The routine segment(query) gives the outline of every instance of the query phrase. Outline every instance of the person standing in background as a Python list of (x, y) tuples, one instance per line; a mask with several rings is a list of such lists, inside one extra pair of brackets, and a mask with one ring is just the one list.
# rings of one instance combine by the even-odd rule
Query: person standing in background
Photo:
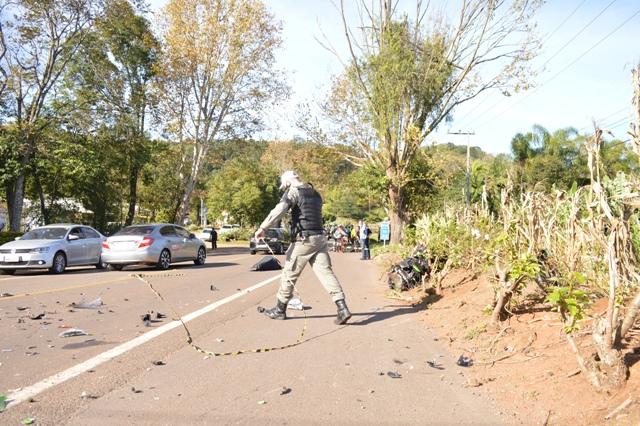
[(216, 228), (212, 228), (210, 235), (211, 246), (212, 250), (216, 250), (217, 248), (217, 236), (218, 238), (217, 231), (214, 229)]
[(370, 240), (370, 235), (372, 232), (368, 226), (365, 221), (362, 221), (360, 225), (360, 239), (362, 246), (362, 253), (361, 260), (370, 260), (370, 250), (369, 246)]

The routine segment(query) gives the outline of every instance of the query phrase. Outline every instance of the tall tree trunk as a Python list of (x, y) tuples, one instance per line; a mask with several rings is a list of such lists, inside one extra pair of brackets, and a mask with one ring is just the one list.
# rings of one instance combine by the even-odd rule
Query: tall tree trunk
[(21, 221), (23, 208), (24, 198), (25, 172), (23, 171), (16, 179), (14, 183), (10, 184), (11, 188), (7, 195), (9, 220), (9, 229), (13, 232), (19, 232), (21, 229)]
[(128, 208), (128, 212), (125, 221), (125, 226), (130, 226), (133, 222), (135, 216), (135, 212), (137, 201), (137, 186), (139, 171), (139, 167), (136, 161), (132, 161), (129, 171), (129, 185)]
[(176, 216), (176, 223), (182, 225), (189, 214), (190, 206), (190, 201), (192, 193), (195, 188), (196, 180), (196, 176), (192, 173), (187, 179), (187, 180)]
[(191, 197), (196, 185), (198, 176), (202, 163), (207, 152), (207, 147), (204, 145), (197, 144), (194, 148), (194, 153), (190, 172), (186, 180), (186, 181), (180, 203), (176, 216), (176, 223), (183, 224), (189, 213), (190, 209), (190, 203)]
[(403, 228), (406, 222), (406, 217), (404, 211), (404, 188), (399, 185), (395, 185), (391, 183), (388, 189), (389, 199), (389, 206), (390, 232), (391, 232), (390, 239), (390, 244), (399, 244), (402, 240), (402, 234)]
[(35, 185), (39, 200), (42, 219), (45, 225), (50, 223), (50, 216), (49, 211), (46, 206), (46, 200), (43, 189), (41, 184), (40, 177), (37, 170), (34, 165), (34, 170), (33, 176)]

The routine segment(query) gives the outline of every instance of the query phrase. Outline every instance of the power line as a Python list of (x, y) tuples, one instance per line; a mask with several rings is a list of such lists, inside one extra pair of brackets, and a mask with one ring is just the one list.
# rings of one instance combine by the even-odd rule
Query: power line
[(608, 8), (614, 4), (618, 0), (613, 0), (604, 8), (593, 18), (585, 25), (572, 37), (558, 50), (548, 59), (542, 65), (539, 70), (541, 70), (554, 58), (560, 53), (579, 36), (599, 18)]
[(543, 39), (542, 43), (544, 43), (550, 39), (576, 12), (586, 1), (587, 0), (581, 0), (583, 1), (577, 5), (573, 10), (556, 28), (549, 34)]
[(518, 100), (517, 102), (506, 109), (499, 114), (476, 127), (482, 127), (494, 120), (533, 95), (542, 87), (552, 81), (597, 47), (639, 14), (640, 14), (640, 9), (639, 9), (634, 13), (588, 49), (567, 65), (539, 86), (534, 89), (526, 95)]
[[(583, 32), (597, 20), (611, 5), (618, 0), (613, 0), (584, 26), (566, 43), (539, 67), (536, 71), (536, 73), (542, 71), (547, 64), (571, 43)], [(552, 32), (551, 34), (544, 39), (543, 43), (549, 40), (553, 34), (555, 34), (575, 13), (585, 2), (587, 0), (583, 0)], [(502, 102), (502, 99), (499, 100), (474, 119), (471, 124), (475, 123)], [(465, 115), (463, 119), (476, 110), (484, 102), (483, 100), (476, 108)]]

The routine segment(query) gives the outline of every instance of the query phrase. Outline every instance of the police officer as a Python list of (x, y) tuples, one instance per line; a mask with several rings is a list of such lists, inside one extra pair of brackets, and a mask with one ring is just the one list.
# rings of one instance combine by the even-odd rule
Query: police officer
[(275, 307), (271, 309), (264, 310), (264, 314), (273, 319), (286, 320), (286, 307), (293, 295), (294, 285), (308, 262), (312, 265), (314, 272), (337, 306), (337, 313), (336, 324), (344, 324), (349, 320), (351, 314), (345, 303), (345, 297), (341, 286), (333, 272), (323, 228), (322, 215), (322, 199), (319, 193), (309, 184), (303, 183), (294, 171), (285, 171), (281, 177), (281, 189), (285, 189), (284, 194), (279, 202), (264, 220), (255, 234), (256, 239), (264, 237), (266, 229), (277, 224), (286, 213), (291, 209), (291, 237), (293, 242), (287, 251), (285, 265)]

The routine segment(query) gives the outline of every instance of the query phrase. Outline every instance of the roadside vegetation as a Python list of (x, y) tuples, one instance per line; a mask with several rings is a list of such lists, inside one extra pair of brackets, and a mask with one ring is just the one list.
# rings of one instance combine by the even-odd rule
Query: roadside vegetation
[[(613, 135), (596, 122), (592, 130), (531, 128), (513, 136), (510, 153), (493, 156), (476, 147), (424, 142), (440, 124), (454, 117), (456, 107), (477, 97), (481, 92), (498, 88), (509, 95), (529, 87), (528, 65), (540, 47), (532, 28), (539, 1), (489, 2), (472, 0), (451, 24), (417, 2), (416, 16), (394, 16), (393, 2), (382, 2), (376, 10), (363, 1), (361, 22), (349, 23), (341, 10), (349, 55), (326, 96), (296, 119), (306, 138), (284, 141), (254, 140), (264, 125), (265, 112), (289, 94), (285, 74), (276, 68), (275, 55), (281, 44), (281, 24), (260, 0), (216, 1), (170, 0), (153, 23), (143, 1), (62, 0), (53, 2), (0, 0), (0, 179), (10, 232), (0, 234), (0, 243), (18, 236), (23, 218), (35, 223), (84, 222), (105, 233), (133, 223), (166, 221), (200, 226), (203, 214), (212, 222), (241, 224), (227, 237), (245, 241), (281, 196), (278, 179), (283, 170), (294, 169), (324, 195), (326, 221), (345, 224), (364, 219), (373, 224), (389, 218), (392, 244), (375, 250), (406, 255), (417, 245), (424, 245), (432, 279), (423, 286), (443, 295), (445, 278), (453, 271), (464, 270), (468, 276), (489, 275), (495, 298), (484, 308), (489, 322), (469, 335), (504, 330), (504, 321), (531, 303), (558, 314), (563, 332), (585, 378), (598, 390), (620, 389), (628, 378), (627, 344), (640, 312), (640, 68), (633, 71), (634, 117), (628, 135)], [(576, 343), (577, 332), (592, 337), (592, 353)], [(524, 288), (535, 288), (534, 299), (522, 297)], [(604, 311), (592, 309), (601, 300), (606, 301)]]

